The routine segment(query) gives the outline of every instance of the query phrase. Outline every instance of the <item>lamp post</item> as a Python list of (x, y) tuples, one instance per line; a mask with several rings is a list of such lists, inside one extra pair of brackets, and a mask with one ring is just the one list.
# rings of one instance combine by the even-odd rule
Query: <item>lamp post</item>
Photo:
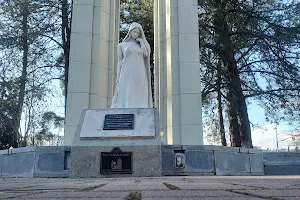
[(277, 150), (278, 152), (278, 143), (279, 143), (278, 139), (277, 126), (277, 122), (275, 127), (276, 133), (276, 138)]

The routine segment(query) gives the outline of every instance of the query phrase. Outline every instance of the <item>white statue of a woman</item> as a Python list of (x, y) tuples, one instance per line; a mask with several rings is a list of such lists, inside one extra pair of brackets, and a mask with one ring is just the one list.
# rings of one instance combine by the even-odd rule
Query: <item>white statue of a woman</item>
[(150, 61), (150, 53), (151, 51), (150, 46), (146, 39), (141, 25), (133, 21), (126, 36), (122, 42), (118, 44), (118, 58), (117, 75), (116, 86), (111, 108), (153, 108), (151, 86)]

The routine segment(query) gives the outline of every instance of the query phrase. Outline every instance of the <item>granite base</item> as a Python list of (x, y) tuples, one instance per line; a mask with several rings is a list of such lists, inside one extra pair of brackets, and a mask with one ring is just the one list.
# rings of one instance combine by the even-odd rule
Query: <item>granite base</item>
[(101, 152), (111, 152), (114, 147), (92, 146), (73, 146), (71, 152), (71, 164), (70, 177), (75, 178), (87, 178), (110, 177), (150, 177), (161, 176), (161, 146), (153, 146), (148, 145), (144, 146), (117, 146), (124, 152), (132, 152), (132, 174), (120, 174), (100, 175), (100, 166)]

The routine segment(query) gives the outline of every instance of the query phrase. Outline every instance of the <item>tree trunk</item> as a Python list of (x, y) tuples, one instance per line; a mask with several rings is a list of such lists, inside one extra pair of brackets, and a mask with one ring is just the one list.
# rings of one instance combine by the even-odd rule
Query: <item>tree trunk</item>
[(225, 74), (225, 79), (227, 82), (227, 101), (229, 124), (229, 131), (231, 138), (231, 146), (239, 147), (242, 145), (241, 140), (241, 136), (243, 136), (243, 142), (245, 138), (249, 141), (249, 135), (251, 139), (250, 127), (249, 130), (247, 124), (249, 122), (245, 100), (242, 92), (241, 83), (237, 67), (236, 61), (234, 57), (234, 52), (230, 38), (230, 31), (227, 24), (226, 19), (226, 15), (224, 12), (224, 6), (222, 1), (216, 0), (214, 5), (216, 9), (215, 10), (214, 19), (213, 23), (214, 23), (216, 39), (216, 43), (219, 48), (219, 55), (227, 71)]
[(223, 55), (223, 62), (226, 63), (227, 68), (228, 72), (228, 84), (230, 95), (229, 101), (231, 101), (231, 110), (233, 105), (235, 110), (233, 112), (237, 114), (238, 125), (240, 137), (241, 145), (239, 140), (236, 145), (245, 147), (252, 148), (251, 130), (250, 125), (247, 109), (247, 107), (244, 95), (242, 91), (242, 87), (236, 62), (234, 58), (234, 54), (230, 38), (228, 32), (227, 24), (224, 20), (224, 34), (222, 35), (224, 48)]
[[(239, 134), (240, 134), (239, 140), (241, 141), (241, 145), (239, 141), (237, 142), (238, 146), (249, 147), (247, 148), (252, 148), (251, 130), (250, 125), (245, 98), (242, 91), (241, 81), (240, 79), (236, 61), (234, 57), (234, 52), (229, 34), (231, 32), (225, 19), (225, 15), (219, 17), (222, 24), (223, 24), (221, 33), (222, 47), (223, 61), (227, 66), (229, 78), (228, 80), (230, 89), (233, 94), (229, 100), (233, 102), (229, 103), (232, 105), (236, 105), (235, 107), (238, 121)], [(221, 9), (222, 11), (222, 7), (218, 7)]]
[(225, 136), (224, 120), (223, 115), (222, 103), (221, 88), (221, 60), (220, 62), (219, 60), (217, 68), (218, 67), (217, 71), (218, 75), (217, 83), (218, 99), (218, 111), (219, 129), (221, 138), (221, 142), (222, 146), (227, 146), (227, 144)]
[(69, 20), (68, 9), (69, 7), (68, 0), (63, 0), (62, 3), (62, 37), (64, 56), (65, 65), (64, 68), (65, 68), (64, 73), (64, 77), (65, 101), (65, 112), (66, 110), (67, 95), (68, 85), (68, 80), (69, 64), (70, 48), (70, 44), (71, 28)]
[(240, 126), (240, 130), (242, 145), (243, 147), (252, 148), (253, 148), (251, 135), (251, 131), (249, 119), (247, 110), (247, 106), (246, 104), (244, 94), (243, 96), (242, 91), (240, 91), (239, 102), (239, 106), (238, 115)]
[[(229, 78), (228, 80), (229, 84), (228, 86), (229, 88), (228, 92), (230, 92), (228, 101), (230, 101), (230, 109), (234, 109), (235, 110), (231, 113), (235, 113), (238, 121), (238, 125), (241, 143), (241, 146), (245, 147), (252, 148), (251, 132), (246, 103), (245, 98), (242, 91), (241, 81), (239, 75), (236, 63), (234, 59), (234, 55), (232, 50), (230, 50), (231, 45), (228, 45), (226, 49), (227, 49), (228, 54), (223, 58), (227, 60), (227, 66)], [(224, 41), (226, 41), (226, 37), (225, 36)]]
[(241, 147), (240, 129), (238, 121), (237, 112), (237, 101), (236, 97), (232, 88), (229, 88), (227, 92), (227, 109), (229, 124), (229, 130), (230, 136), (231, 146), (237, 147)]
[(215, 0), (214, 3), (215, 10), (213, 23), (215, 28), (215, 37), (216, 45), (220, 48), (219, 56), (222, 61), (227, 72), (225, 75), (225, 79), (227, 82), (227, 93), (226, 97), (227, 101), (227, 109), (229, 125), (229, 131), (231, 143), (231, 146), (235, 146), (237, 147), (241, 146), (240, 134), (240, 130), (238, 121), (237, 100), (235, 93), (235, 88), (234, 90), (235, 83), (232, 81), (234, 80), (232, 75), (234, 72), (235, 67), (232, 58), (234, 58), (231, 52), (232, 48), (230, 46), (230, 39), (228, 34), (227, 25), (225, 19), (225, 15), (223, 7), (224, 6), (220, 0)]
[[(23, 52), (22, 65), (22, 73), (20, 78), (19, 89), (20, 89), (18, 97), (18, 102), (16, 114), (16, 124), (15, 129), (17, 133), (19, 132), (23, 106), (25, 93), (25, 88), (27, 80), (27, 76), (28, 58), (28, 16), (29, 12), (28, 7), (28, 0), (24, 0), (22, 4), (22, 41), (22, 48)], [(25, 133), (22, 146), (27, 146), (27, 142), (28, 134)]]

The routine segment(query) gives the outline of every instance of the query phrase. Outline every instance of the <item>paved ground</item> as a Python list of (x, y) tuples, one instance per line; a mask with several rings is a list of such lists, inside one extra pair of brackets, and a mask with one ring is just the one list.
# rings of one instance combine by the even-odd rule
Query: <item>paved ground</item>
[(181, 176), (175, 177), (139, 178), (81, 179), (69, 179), (53, 178), (49, 179), (45, 178), (30, 179), (24, 178), (0, 178), (0, 199), (86, 199), (115, 200), (120, 199), (137, 200), (141, 199), (145, 200), (150, 199), (200, 199), (211, 200), (228, 199), (232, 200), (257, 199), (269, 199), (274, 200), (287, 199), (300, 199), (300, 176), (274, 176), (238, 177), (234, 176), (230, 177), (202, 176), (201, 177), (193, 176), (186, 177)]

